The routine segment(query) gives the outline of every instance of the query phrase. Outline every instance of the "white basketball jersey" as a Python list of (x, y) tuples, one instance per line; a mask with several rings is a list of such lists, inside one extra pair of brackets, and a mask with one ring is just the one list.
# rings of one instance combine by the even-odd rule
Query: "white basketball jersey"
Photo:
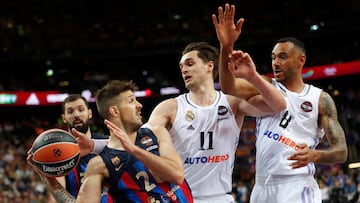
[(239, 139), (240, 130), (237, 125), (234, 115), (229, 105), (225, 95), (219, 91), (215, 101), (211, 106), (198, 106), (191, 101), (188, 93), (176, 97), (178, 105), (177, 114), (170, 132), (175, 149), (180, 155), (184, 163), (185, 176), (192, 190), (192, 193), (195, 198), (198, 198), (215, 195), (222, 195), (231, 192), (232, 188), (232, 175), (236, 151)]
[(281, 84), (277, 82), (273, 79), (273, 83), (280, 91), (284, 96), (287, 103), (287, 108), (281, 112), (267, 117), (257, 118), (256, 145), (256, 171), (259, 176), (278, 175), (315, 174), (315, 167), (313, 162), (304, 167), (296, 169), (292, 169), (289, 165), (291, 162), (286, 159), (298, 149), (297, 144), (305, 143), (310, 149), (314, 149), (318, 145), (324, 134), (323, 130), (318, 128), (318, 106), (320, 94), (322, 90), (306, 83), (302, 93), (297, 93), (290, 91)]

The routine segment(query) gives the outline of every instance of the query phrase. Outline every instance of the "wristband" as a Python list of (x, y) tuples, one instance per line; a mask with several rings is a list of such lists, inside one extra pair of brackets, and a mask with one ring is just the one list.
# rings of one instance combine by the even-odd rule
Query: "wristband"
[(109, 140), (110, 139), (92, 139), (93, 143), (93, 147), (92, 152), (99, 154), (105, 147), (108, 144)]

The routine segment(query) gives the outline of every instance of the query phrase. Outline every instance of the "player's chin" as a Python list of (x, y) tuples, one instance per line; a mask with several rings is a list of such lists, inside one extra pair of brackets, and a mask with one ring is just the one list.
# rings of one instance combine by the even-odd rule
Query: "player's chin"
[(274, 76), (275, 80), (279, 82), (284, 80), (283, 79), (283, 77), (284, 79), (283, 74), (274, 74)]

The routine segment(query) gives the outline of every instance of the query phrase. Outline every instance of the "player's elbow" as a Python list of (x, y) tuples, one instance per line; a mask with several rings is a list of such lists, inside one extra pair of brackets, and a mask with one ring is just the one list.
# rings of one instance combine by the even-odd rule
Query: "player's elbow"
[(169, 181), (173, 183), (173, 184), (180, 185), (184, 182), (185, 177), (184, 176), (184, 172), (178, 171), (175, 173), (174, 173), (173, 177)]
[(287, 107), (286, 101), (285, 100), (281, 100), (283, 101), (279, 102), (278, 106), (277, 104), (276, 107), (275, 111), (278, 112), (285, 110)]
[(340, 153), (340, 157), (338, 158), (340, 158), (339, 162), (342, 163), (346, 162), (348, 158), (348, 152), (347, 147), (344, 147), (341, 151), (340, 149), (339, 155)]

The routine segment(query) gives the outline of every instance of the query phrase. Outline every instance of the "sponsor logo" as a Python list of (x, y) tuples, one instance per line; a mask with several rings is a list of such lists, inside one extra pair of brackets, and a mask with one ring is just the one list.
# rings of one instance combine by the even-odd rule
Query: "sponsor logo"
[(115, 170), (118, 171), (120, 170), (124, 163), (121, 163), (119, 166), (115, 167)]
[(60, 166), (54, 167), (42, 165), (42, 170), (45, 172), (61, 172), (66, 171), (66, 170), (74, 167), (76, 163), (76, 161), (77, 160), (73, 159), (71, 160), (65, 164)]
[(311, 112), (313, 109), (312, 103), (308, 101), (306, 101), (302, 103), (300, 107), (301, 107), (301, 109), (305, 112)]
[(150, 151), (158, 148), (158, 145), (153, 145), (151, 146), (146, 148), (146, 151)]
[(187, 157), (184, 162), (184, 164), (196, 164), (213, 163), (219, 163), (224, 162), (230, 158), (229, 154), (224, 154), (226, 155), (218, 155), (205, 157)]
[(296, 142), (289, 138), (284, 136), (277, 133), (275, 133), (267, 129), (263, 135), (273, 140), (288, 146), (292, 148), (297, 151), (302, 149), (296, 144)]
[(228, 113), (228, 109), (224, 106), (219, 106), (218, 109), (218, 115), (222, 116)]
[(150, 146), (150, 145), (154, 144), (154, 143), (151, 137), (147, 136), (143, 136), (145, 137), (142, 137), (140, 141), (141, 143), (142, 144), (146, 146)]

